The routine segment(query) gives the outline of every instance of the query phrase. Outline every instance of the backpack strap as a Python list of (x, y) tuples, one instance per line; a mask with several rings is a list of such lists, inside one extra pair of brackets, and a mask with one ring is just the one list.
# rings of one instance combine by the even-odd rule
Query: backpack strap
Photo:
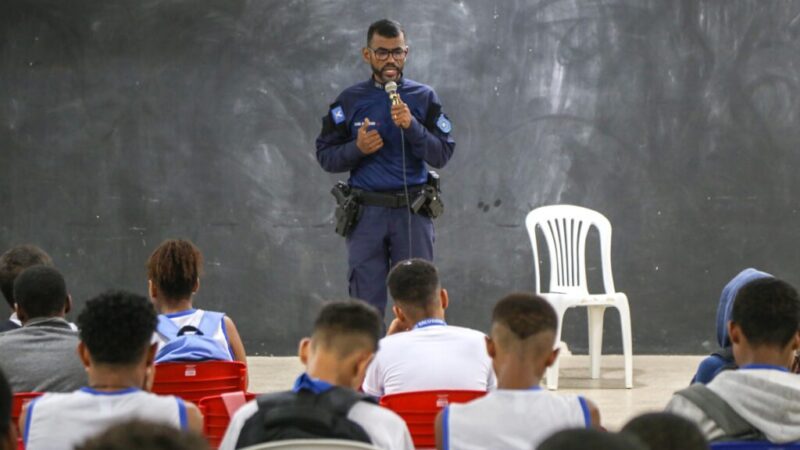
[(706, 414), (706, 416), (717, 424), (723, 431), (725, 436), (719, 440), (746, 440), (763, 439), (764, 435), (743, 418), (726, 402), (718, 395), (703, 384), (698, 383), (674, 393), (685, 398)]
[(168, 342), (173, 340), (178, 337), (179, 330), (177, 326), (172, 322), (172, 320), (165, 315), (159, 313), (158, 318), (158, 323), (156, 329), (157, 332), (165, 338)]
[(203, 315), (197, 328), (203, 335), (212, 338), (215, 334), (220, 323), (224, 318), (224, 314), (219, 312), (207, 311), (203, 311)]

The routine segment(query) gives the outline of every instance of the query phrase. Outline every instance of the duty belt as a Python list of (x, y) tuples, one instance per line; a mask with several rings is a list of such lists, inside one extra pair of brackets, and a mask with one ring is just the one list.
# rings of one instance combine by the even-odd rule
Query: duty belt
[[(376, 206), (390, 208), (402, 208), (408, 206), (408, 202), (404, 191), (380, 192), (374, 192), (357, 189), (352, 189), (353, 193), (359, 198), (359, 203), (369, 206)], [(419, 185), (408, 188), (408, 200), (413, 202), (415, 198), (423, 189), (425, 185)]]

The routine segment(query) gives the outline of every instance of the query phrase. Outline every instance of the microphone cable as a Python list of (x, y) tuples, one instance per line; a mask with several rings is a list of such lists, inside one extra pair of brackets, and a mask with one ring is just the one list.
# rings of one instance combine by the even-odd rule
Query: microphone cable
[(408, 259), (413, 259), (412, 233), (411, 229), (412, 225), (412, 214), (410, 198), (408, 187), (406, 171), (406, 156), (404, 136), (404, 130), (399, 127), (400, 129), (401, 145), (402, 163), (403, 181), (404, 193), (406, 201), (407, 213), (407, 223), (408, 245)]

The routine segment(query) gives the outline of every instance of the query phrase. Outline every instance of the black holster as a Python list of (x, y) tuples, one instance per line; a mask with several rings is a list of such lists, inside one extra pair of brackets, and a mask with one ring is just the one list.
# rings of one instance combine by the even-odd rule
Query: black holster
[(361, 216), (362, 210), (358, 196), (346, 183), (339, 181), (333, 188), (331, 192), (336, 199), (337, 205), (335, 212), (335, 232), (343, 237), (347, 237), (357, 224)]
[(443, 214), (444, 210), (444, 204), (442, 200), (441, 193), (440, 179), (438, 173), (429, 170), (427, 182), (414, 199), (410, 206), (411, 210), (416, 214), (421, 214), (429, 217), (435, 219)]

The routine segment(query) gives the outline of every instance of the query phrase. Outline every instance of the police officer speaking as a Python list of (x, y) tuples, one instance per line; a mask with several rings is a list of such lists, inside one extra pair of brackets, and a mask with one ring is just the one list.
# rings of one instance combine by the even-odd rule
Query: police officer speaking
[(403, 77), (403, 71), (409, 49), (405, 42), (405, 34), (398, 22), (382, 19), (370, 25), (367, 35), (367, 46), (362, 49), (362, 58), (373, 70), (370, 79), (352, 86), (341, 93), (323, 118), (322, 130), (316, 142), (316, 156), (323, 169), (329, 172), (350, 172), (348, 183), (340, 183), (332, 190), (338, 204), (336, 212), (336, 231), (347, 238), (350, 295), (367, 301), (383, 313), (387, 302), (386, 279), (389, 269), (397, 262), (414, 257), (432, 260), (434, 235), (433, 219), (443, 211), (437, 173), (428, 171), (426, 164), (434, 168), (442, 168), (453, 154), (455, 143), (451, 136), (451, 123), (443, 112), (437, 96), (430, 87)]

